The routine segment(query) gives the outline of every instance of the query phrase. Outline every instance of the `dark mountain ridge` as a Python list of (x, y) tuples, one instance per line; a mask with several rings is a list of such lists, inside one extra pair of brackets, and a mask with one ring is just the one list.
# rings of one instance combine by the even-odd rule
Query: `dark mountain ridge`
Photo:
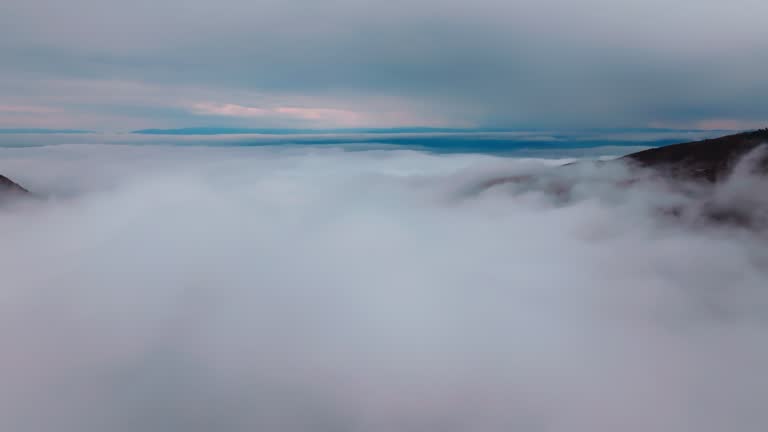
[[(762, 144), (768, 144), (768, 129), (761, 129), (712, 139), (671, 145), (642, 151), (625, 156), (619, 159), (637, 167), (653, 169), (672, 179), (703, 180), (714, 183), (724, 180), (731, 172), (737, 163), (745, 156)], [(758, 159), (754, 168), (763, 174), (768, 173), (768, 153)]]
[[(619, 180), (608, 177), (596, 181), (613, 182), (615, 187), (626, 188), (648, 180), (662, 181), (671, 189), (683, 190), (690, 184), (706, 185), (695, 189), (694, 200), (696, 210), (708, 219), (723, 222), (734, 222), (741, 225), (750, 225), (758, 218), (768, 226), (768, 195), (763, 200), (764, 185), (768, 185), (768, 145), (762, 150), (758, 148), (763, 144), (768, 144), (768, 129), (761, 129), (717, 138), (658, 147), (634, 153), (607, 162), (595, 162), (602, 167), (615, 166), (622, 163), (630, 169), (630, 175)], [(475, 185), (472, 191), (479, 192), (498, 186), (509, 185), (519, 191), (535, 189), (556, 197), (561, 203), (572, 200), (574, 186), (580, 183), (595, 181), (579, 172), (574, 173), (583, 163), (579, 162), (566, 165), (558, 169), (536, 174), (524, 174), (491, 178)], [(741, 197), (737, 204), (731, 199), (723, 201), (717, 189), (728, 184), (736, 168), (743, 165), (748, 162), (748, 174), (767, 181), (753, 184), (749, 197)], [(0, 175), (0, 203), (22, 197), (34, 197), (29, 191), (5, 176)], [(691, 211), (689, 207), (661, 208), (664, 213), (679, 216)]]
[[(678, 198), (679, 204), (664, 205), (654, 209), (661, 215), (685, 222), (738, 226), (753, 229), (768, 229), (768, 132), (768, 128), (716, 138), (659, 147), (630, 154), (615, 160), (592, 162), (594, 169), (589, 169), (589, 162), (576, 162), (564, 165), (559, 168), (536, 173), (497, 177), (482, 182), (474, 191), (479, 192), (497, 187), (506, 187), (514, 194), (536, 191), (546, 194), (559, 203), (567, 203), (593, 196), (584, 192), (586, 187), (593, 194), (606, 187), (621, 191), (633, 187), (657, 186), (667, 193)], [(617, 176), (613, 169), (622, 167), (626, 168)]]
[[(623, 163), (637, 171), (652, 172), (658, 177), (672, 182), (692, 180), (713, 183), (721, 182), (729, 176), (736, 165), (746, 156), (756, 150), (763, 144), (768, 144), (768, 128), (698, 141), (667, 145), (632, 153), (611, 161), (596, 161), (595, 163), (602, 166)], [(519, 183), (533, 180), (535, 176), (524, 174), (492, 178), (481, 184), (480, 190), (507, 183)], [(759, 174), (768, 174), (768, 151), (764, 154), (758, 155), (752, 171)], [(585, 162), (573, 162), (561, 166), (565, 168), (573, 168), (581, 165)], [(636, 179), (629, 179), (627, 183), (633, 183)]]
[(24, 197), (32, 197), (31, 193), (26, 189), (8, 178), (0, 174), (0, 205), (8, 201)]

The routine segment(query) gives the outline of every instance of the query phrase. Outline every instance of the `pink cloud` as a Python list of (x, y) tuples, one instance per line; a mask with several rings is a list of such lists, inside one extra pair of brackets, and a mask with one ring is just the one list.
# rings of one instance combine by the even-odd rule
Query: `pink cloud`
[(240, 117), (266, 117), (270, 112), (268, 109), (231, 104), (198, 103), (192, 106), (192, 110), (195, 114)]
[(359, 124), (361, 121), (363, 116), (359, 113), (353, 111), (325, 108), (307, 108), (285, 107), (280, 107), (275, 109), (276, 112), (289, 116), (309, 120), (330, 120), (345, 124)]
[(385, 127), (408, 126), (470, 126), (470, 124), (433, 117), (425, 113), (413, 110), (403, 101), (382, 104), (380, 100), (367, 100), (362, 103), (358, 100), (356, 104), (365, 106), (369, 109), (343, 109), (322, 107), (293, 106), (289, 105), (251, 106), (229, 103), (198, 102), (187, 107), (192, 114), (261, 119), (276, 121), (285, 120), (296, 120), (303, 121), (314, 127)]
[(60, 109), (42, 106), (14, 105), (0, 105), (0, 113), (7, 114), (46, 114), (60, 112)]
[(271, 107), (255, 107), (233, 104), (203, 103), (197, 103), (192, 106), (191, 110), (194, 114), (253, 118), (294, 119), (322, 122), (346, 126), (355, 126), (368, 122), (365, 116), (360, 113), (348, 110), (325, 108), (287, 107), (283, 106)]

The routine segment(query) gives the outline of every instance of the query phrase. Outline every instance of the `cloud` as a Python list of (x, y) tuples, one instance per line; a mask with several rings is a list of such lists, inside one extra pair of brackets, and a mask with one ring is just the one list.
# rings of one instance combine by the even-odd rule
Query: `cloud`
[[(691, 123), (721, 118), (760, 123), (768, 119), (764, 103), (768, 88), (762, 75), (766, 45), (760, 18), (768, 11), (765, 2), (752, 0), (730, 2), (677, 0), (671, 3), (658, 0), (615, 3), (597, 0), (576, 3), (564, 0), (542, 2), (486, 0), (448, 5), (432, 0), (405, 2), (369, 2), (364, 7), (352, 0), (337, 0), (318, 5), (296, 2), (226, 0), (222, 5), (203, 0), (181, 2), (173, 0), (161, 6), (143, 0), (129, 3), (77, 0), (64, 6), (50, 0), (6, 1), (0, 23), (4, 31), (0, 52), (4, 59), (0, 72), (4, 78), (27, 80), (30, 87), (50, 82), (123, 80), (161, 88), (170, 96), (161, 107), (188, 107), (190, 102), (213, 101), (249, 107), (273, 106), (328, 107), (360, 113), (379, 111), (365, 104), (393, 96), (415, 111), (446, 122), (463, 122), (484, 126), (549, 127), (643, 126), (655, 122)], [(71, 95), (100, 100), (86, 112), (126, 106), (108, 93), (81, 94), (68, 89)], [(201, 120), (172, 113), (144, 113), (143, 118), (175, 127)], [(44, 106), (64, 90), (34, 93)], [(277, 101), (237, 98), (244, 92), (272, 95)], [(3, 94), (22, 96), (23, 91), (11, 85)], [(199, 98), (192, 89), (201, 89), (217, 96)], [(152, 96), (147, 96), (146, 108), (158, 107)], [(298, 104), (291, 100), (297, 95), (306, 99)]]
[(736, 119), (707, 119), (694, 122), (682, 123), (676, 123), (654, 122), (650, 124), (651, 127), (660, 128), (683, 129), (733, 131), (739, 131), (759, 129), (765, 127), (767, 123), (764, 121), (748, 121)]
[(233, 104), (197, 103), (192, 106), (192, 112), (197, 114), (253, 118), (261, 118), (270, 117), (299, 119), (318, 123), (330, 127), (346, 126), (348, 127), (366, 125), (360, 114), (351, 111), (328, 108), (279, 107), (270, 107), (266, 108), (245, 106)]
[(47, 107), (33, 106), (17, 105), (0, 105), (0, 113), (7, 114), (48, 114), (61, 111), (58, 109)]
[(57, 125), (57, 120), (51, 120), (52, 116), (60, 117), (64, 115), (63, 110), (54, 107), (26, 105), (0, 105), (0, 127), (6, 126), (15, 127), (49, 127)]
[[(0, 116), (0, 127), (43, 127), (99, 129), (110, 132), (149, 128), (207, 126), (317, 128), (359, 127), (440, 126), (465, 127), (474, 125), (466, 119), (434, 112), (429, 108), (398, 96), (315, 95), (247, 89), (236, 91), (207, 86), (203, 87), (181, 83), (163, 84), (113, 79), (55, 79), (38, 81), (17, 77), (7, 76), (0, 83), (0, 89), (15, 106), (27, 107), (31, 104), (48, 104), (51, 112), (30, 114), (23, 123), (20, 114)], [(212, 102), (226, 99), (226, 103)]]
[(200, 103), (194, 105), (192, 108), (193, 112), (202, 114), (217, 115), (241, 117), (262, 117), (276, 112), (272, 110), (263, 108), (249, 107), (231, 104), (220, 104)]
[[(766, 322), (768, 304), (765, 232), (680, 224), (655, 216), (659, 205), (691, 199), (654, 184), (628, 190), (611, 185), (626, 174), (622, 169), (552, 170), (553, 161), (500, 158), (482, 155), (438, 155), (404, 150), (351, 152), (328, 147), (177, 147), (92, 144), (0, 149), (0, 171), (51, 199), (40, 204), (0, 210), (3, 276), (0, 328), (1, 351), (0, 428), (20, 432), (272, 430), (290, 431), (471, 430), (581, 431), (764, 431), (768, 423), (764, 402), (768, 396)], [(542, 190), (499, 187), (467, 197), (468, 187), (503, 173), (561, 175), (574, 186), (575, 201), (560, 203)]]

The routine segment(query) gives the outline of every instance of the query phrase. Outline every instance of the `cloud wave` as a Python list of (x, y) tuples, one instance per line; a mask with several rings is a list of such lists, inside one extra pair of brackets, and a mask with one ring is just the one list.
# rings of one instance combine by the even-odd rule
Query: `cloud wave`
[(685, 432), (764, 431), (768, 424), (764, 403), (768, 395), (766, 326), (768, 265), (764, 233), (672, 223), (654, 216), (657, 205), (682, 197), (656, 186), (625, 191), (596, 180), (624, 178), (622, 169), (603, 171), (587, 167), (571, 178), (581, 199), (561, 204), (539, 189), (496, 188), (467, 197), (466, 187), (504, 173), (547, 173), (559, 162), (474, 155), (438, 155), (404, 150), (351, 152), (329, 147), (183, 148), (152, 146), (64, 145), (52, 147), (2, 149), (2, 170), (22, 181), (36, 177), (35, 189), (51, 196), (44, 204), (18, 206), (0, 212), (2, 283), (0, 291), (0, 428), (14, 432), (229, 431), (570, 431)]

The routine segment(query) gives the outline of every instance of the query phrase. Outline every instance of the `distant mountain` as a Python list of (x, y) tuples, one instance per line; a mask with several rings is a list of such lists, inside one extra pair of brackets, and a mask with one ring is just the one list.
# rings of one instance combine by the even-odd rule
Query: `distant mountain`
[[(658, 170), (668, 177), (706, 180), (710, 182), (716, 182), (726, 177), (738, 160), (762, 144), (768, 144), (768, 128), (711, 139), (665, 146), (642, 151), (625, 156), (621, 160), (629, 162), (633, 165)], [(764, 173), (768, 173), (768, 152), (758, 163), (757, 168)]]
[[(702, 180), (713, 183), (723, 180), (729, 175), (736, 164), (745, 156), (762, 144), (768, 145), (768, 128), (715, 138), (683, 143), (665, 145), (625, 155), (617, 160), (626, 163), (634, 168), (649, 169), (655, 171), (661, 176), (670, 180)], [(519, 175), (492, 179), (483, 184), (485, 188), (506, 183), (528, 180), (531, 176)], [(768, 174), (768, 148), (766, 153), (758, 156), (755, 168), (764, 174)], [(575, 162), (564, 165), (566, 167), (575, 165), (581, 162)]]
[[(630, 154), (616, 160), (597, 163), (601, 165), (623, 162), (636, 172), (630, 177), (615, 183), (616, 187), (629, 188), (649, 179), (665, 182), (671, 191), (677, 191), (688, 198), (687, 203), (657, 209), (659, 214), (692, 223), (712, 223), (759, 229), (768, 229), (768, 200), (764, 188), (768, 181), (768, 147), (764, 150), (758, 150), (759, 145), (768, 144), (768, 128), (716, 138), (659, 147)], [(560, 176), (561, 170), (537, 175), (518, 175), (492, 178), (481, 183), (471, 190), (471, 194), (492, 188), (507, 185), (517, 190), (537, 190), (552, 196), (560, 202), (568, 202), (574, 199), (573, 190), (580, 177)], [(748, 186), (718, 188), (722, 184), (726, 184), (739, 162), (747, 162), (746, 171), (756, 176)], [(562, 169), (569, 169), (581, 163), (565, 164)], [(699, 184), (698, 188), (689, 188), (691, 181)]]

